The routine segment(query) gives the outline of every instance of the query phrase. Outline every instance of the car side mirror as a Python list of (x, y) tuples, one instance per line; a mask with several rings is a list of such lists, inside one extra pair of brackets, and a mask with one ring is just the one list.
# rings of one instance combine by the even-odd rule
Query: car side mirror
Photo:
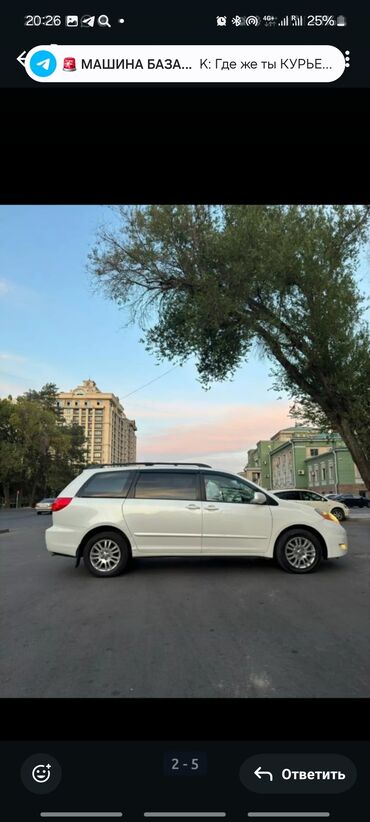
[(256, 491), (253, 496), (252, 501), (251, 499), (252, 504), (256, 504), (261, 505), (266, 503), (267, 502), (267, 498), (264, 493), (257, 491)]

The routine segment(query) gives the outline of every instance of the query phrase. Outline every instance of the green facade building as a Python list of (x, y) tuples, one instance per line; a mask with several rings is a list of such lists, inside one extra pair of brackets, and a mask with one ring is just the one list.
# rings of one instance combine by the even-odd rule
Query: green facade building
[(248, 461), (241, 475), (268, 490), (287, 488), (315, 489), (320, 493), (337, 493), (344, 492), (357, 493), (367, 490), (348, 450), (339, 435), (323, 433), (314, 428), (297, 425), (279, 431), (268, 440), (262, 440), (257, 443), (256, 447), (248, 451)]
[(345, 447), (336, 447), (318, 457), (312, 457), (306, 460), (308, 479), (308, 483), (307, 488), (318, 491), (320, 493), (343, 493), (348, 492), (357, 494), (362, 492), (366, 492), (366, 487), (348, 449)]

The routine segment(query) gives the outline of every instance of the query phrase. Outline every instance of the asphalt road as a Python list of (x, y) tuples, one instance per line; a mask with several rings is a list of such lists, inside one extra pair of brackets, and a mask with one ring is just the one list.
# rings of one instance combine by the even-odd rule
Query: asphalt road
[(318, 572), (307, 576), (289, 575), (263, 559), (187, 558), (138, 559), (128, 574), (112, 579), (93, 578), (82, 565), (76, 570), (72, 559), (48, 556), (44, 543), (44, 530), (51, 525), (51, 516), (37, 516), (34, 511), (0, 512), (0, 528), (11, 528), (9, 533), (0, 534), (2, 664), (0, 697), (370, 697), (370, 517), (354, 512), (346, 524), (350, 545), (348, 557), (323, 563)]

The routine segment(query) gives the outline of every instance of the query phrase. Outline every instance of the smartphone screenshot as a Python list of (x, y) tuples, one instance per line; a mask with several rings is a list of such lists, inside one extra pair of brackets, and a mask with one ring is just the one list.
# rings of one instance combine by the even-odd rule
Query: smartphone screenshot
[(59, 3), (8, 4), (2, 13), (0, 74), (2, 183), (0, 232), (0, 676), (2, 799), (5, 818), (18, 822), (54, 819), (190, 820), (317, 819), (364, 822), (368, 819), (370, 515), (369, 169), (367, 115), (370, 91), (369, 8), (358, 4), (213, 3)]

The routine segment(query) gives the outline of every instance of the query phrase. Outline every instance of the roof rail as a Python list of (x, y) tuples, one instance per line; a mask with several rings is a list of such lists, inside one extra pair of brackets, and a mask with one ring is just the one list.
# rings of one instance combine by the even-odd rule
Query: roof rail
[(93, 468), (116, 467), (122, 467), (135, 465), (148, 466), (164, 465), (183, 466), (193, 466), (200, 467), (211, 468), (211, 466), (207, 464), (200, 463), (172, 462), (143, 461), (139, 462), (133, 462), (115, 463), (95, 464), (91, 464), (85, 468)]

